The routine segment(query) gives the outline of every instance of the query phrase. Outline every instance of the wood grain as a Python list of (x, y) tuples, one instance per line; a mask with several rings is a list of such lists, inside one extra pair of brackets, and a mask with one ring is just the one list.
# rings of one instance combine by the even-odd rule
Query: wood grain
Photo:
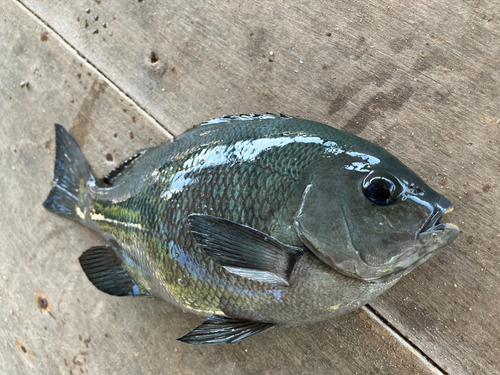
[[(160, 301), (146, 298), (122, 298), (105, 295), (94, 288), (80, 269), (77, 257), (86, 249), (103, 241), (83, 227), (48, 212), (41, 205), (51, 187), (55, 149), (53, 122), (58, 121), (66, 125), (76, 138), (96, 175), (102, 176), (123, 159), (142, 149), (169, 139), (170, 135), (79, 56), (62, 40), (15, 1), (0, 0), (3, 13), (0, 17), (0, 50), (5, 51), (0, 57), (0, 140), (0, 204), (2, 211), (0, 230), (0, 373), (5, 374), (215, 374), (280, 374), (299, 373), (322, 374), (440, 374), (417, 351), (405, 344), (368, 311), (362, 310), (341, 319), (311, 326), (275, 330), (235, 345), (200, 348), (185, 346), (174, 340), (201, 322), (199, 317), (184, 313)], [(22, 88), (20, 82), (30, 82)]]
[(459, 240), (442, 254), (418, 269), (372, 306), (411, 342), (432, 358), (443, 369), (452, 374), (500, 373), (499, 349), (500, 328), (495, 318), (500, 313), (499, 278), (499, 239), (500, 105), (500, 21), (498, 0), (451, 2), (432, 0), (410, 1), (330, 1), (312, 0), (300, 3), (285, 0), (273, 2), (243, 1), (223, 2), (192, 0), (187, 7), (185, 1), (148, 1), (124, 3), (116, 0), (103, 1), (23, 0), (24, 4), (67, 39), (77, 50), (166, 128), (177, 134), (192, 124), (216, 115), (256, 111), (279, 111), (328, 123), (370, 140), (390, 150), (455, 203), (456, 209), (449, 219), (459, 224), (463, 232)]

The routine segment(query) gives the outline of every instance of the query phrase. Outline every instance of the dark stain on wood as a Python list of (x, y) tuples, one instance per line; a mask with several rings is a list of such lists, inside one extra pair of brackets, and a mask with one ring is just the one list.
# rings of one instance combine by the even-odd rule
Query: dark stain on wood
[(80, 359), (84, 359), (82, 358), (81, 357), (81, 353), (80, 353), (75, 356), (74, 356), (72, 361), (74, 365), (81, 366), (85, 365), (84, 364), (84, 361)]
[(406, 84), (396, 88), (387, 93), (381, 92), (374, 95), (358, 112), (354, 117), (349, 120), (342, 129), (353, 134), (357, 135), (364, 131), (367, 126), (373, 121), (382, 116), (387, 112), (400, 110), (412, 95), (414, 88), (410, 85)]
[(34, 357), (32, 353), (28, 351), (24, 345), (22, 343), (19, 338), (16, 337), (15, 340), (15, 344), (18, 349), (22, 352), (25, 357), (30, 363), (34, 363)]
[[(373, 73), (367, 75), (359, 78), (352, 84), (341, 87), (338, 91), (338, 93), (334, 99), (330, 102), (328, 112), (329, 115), (333, 115), (343, 109), (351, 98), (355, 96), (369, 84), (374, 83), (376, 87), (381, 87), (393, 77), (393, 71), (397, 68), (390, 64), (380, 64), (373, 69)], [(330, 85), (331, 89), (325, 88), (326, 93), (333, 91), (333, 86)], [(323, 70), (328, 70), (329, 66), (323, 64)], [(380, 93), (374, 96), (377, 98)]]
[(342, 88), (340, 93), (330, 102), (328, 114), (332, 115), (344, 108), (348, 101), (351, 95), (356, 95), (354, 94), (360, 90), (349, 86), (345, 86), (347, 87)]
[(90, 129), (94, 127), (91, 117), (94, 110), (94, 106), (98, 106), (98, 102), (101, 94), (105, 93), (108, 84), (100, 79), (95, 79), (81, 106), (77, 115), (73, 120), (71, 129), (69, 130), (79, 145), (84, 145)]
[(407, 49), (409, 49), (413, 47), (413, 37), (414, 36), (410, 35), (408, 36), (400, 37), (392, 39), (388, 44), (389, 47), (393, 52), (398, 54), (402, 52)]

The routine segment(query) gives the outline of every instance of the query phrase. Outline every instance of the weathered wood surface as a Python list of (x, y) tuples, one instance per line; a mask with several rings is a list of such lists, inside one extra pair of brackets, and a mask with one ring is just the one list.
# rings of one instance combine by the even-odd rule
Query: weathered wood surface
[[(103, 241), (81, 226), (47, 212), (41, 205), (51, 187), (55, 151), (53, 122), (58, 121), (66, 125), (76, 138), (96, 175), (102, 176), (121, 160), (141, 149), (168, 139), (169, 134), (81, 58), (50, 30), (13, 0), (0, 0), (0, 51), (0, 140), (0, 205), (2, 209), (0, 228), (0, 374), (7, 374), (249, 374), (281, 374), (300, 373), (323, 374), (441, 374), (426, 359), (402, 340), (368, 310), (362, 310), (341, 319), (311, 326), (274, 330), (239, 344), (199, 348), (184, 345), (174, 340), (201, 322), (199, 317), (184, 313), (160, 301), (144, 298), (122, 298), (107, 296), (94, 288), (80, 269), (78, 258), (82, 251)], [(19, 87), (22, 81), (29, 81), (28, 87)]]
[[(496, 318), (500, 312), (499, 278), (500, 198), (498, 178), (500, 170), (500, 32), (499, 1), (472, 1), (456, 3), (436, 1), (404, 2), (312, 1), (299, 5), (294, 2), (216, 2), (190, 1), (188, 6), (180, 0), (165, 2), (147, 0), (140, 2), (99, 1), (27, 0), (23, 3), (54, 29), (115, 84), (166, 128), (177, 134), (193, 124), (213, 116), (236, 112), (279, 111), (328, 123), (373, 141), (387, 148), (415, 170), (434, 187), (442, 190), (457, 206), (450, 220), (459, 224), (463, 232), (458, 241), (443, 253), (418, 269), (371, 305), (410, 342), (418, 347), (445, 371), (454, 374), (500, 374), (499, 346), (500, 328)], [(286, 371), (286, 357), (314, 363), (325, 359), (306, 353), (299, 357), (299, 347), (286, 346), (288, 352), (276, 366)], [(289, 338), (305, 340), (304, 348), (310, 348), (313, 327), (294, 329)], [(345, 352), (335, 350), (339, 361), (352, 360), (351, 348)], [(107, 139), (101, 128), (95, 126), (88, 137)], [(72, 234), (58, 240), (63, 247), (73, 239)], [(68, 109), (54, 102), (54, 115)], [(144, 312), (142, 304), (130, 302), (138, 314)], [(161, 337), (167, 339), (175, 336), (166, 328)], [(82, 235), (74, 244), (80, 245), (87, 233), (80, 229)], [(268, 342), (263, 339), (255, 338), (257, 348)], [(186, 362), (195, 366), (193, 357), (185, 357)], [(141, 322), (147, 336), (149, 325)], [(92, 165), (105, 165), (96, 158)], [(48, 178), (37, 176), (41, 184)], [(125, 133), (117, 130), (120, 141)], [(350, 341), (348, 334), (339, 341)], [(332, 342), (329, 335), (320, 339)]]
[(499, 373), (500, 328), (495, 318), (500, 313), (499, 282), (499, 141), (500, 1), (443, 2), (438, 0), (410, 1), (310, 1), (299, 4), (293, 1), (257, 2), (172, 1), (148, 1), (123, 3), (115, 0), (104, 1), (23, 0), (26, 5), (65, 38), (108, 77), (164, 126), (176, 134), (192, 124), (216, 115), (238, 112), (279, 111), (329, 123), (378, 143), (394, 153), (423, 176), (433, 186), (444, 191), (457, 207), (451, 219), (459, 223), (463, 231), (461, 238), (440, 256), (420, 268), (372, 306), (389, 320), (405, 337), (424, 351), (443, 369), (451, 373)]

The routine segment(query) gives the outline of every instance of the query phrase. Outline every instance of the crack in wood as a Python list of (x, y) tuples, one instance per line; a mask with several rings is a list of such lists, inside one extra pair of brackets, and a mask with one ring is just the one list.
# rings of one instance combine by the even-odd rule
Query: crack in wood
[(428, 365), (433, 367), (443, 375), (448, 375), (450, 374), (446, 371), (421, 349), (415, 344), (399, 330), (387, 319), (382, 315), (374, 308), (369, 304), (362, 307), (365, 311), (382, 325), (388, 331), (394, 336), (402, 341), (408, 345), (411, 349), (415, 350), (420, 357), (425, 361), (428, 362)]

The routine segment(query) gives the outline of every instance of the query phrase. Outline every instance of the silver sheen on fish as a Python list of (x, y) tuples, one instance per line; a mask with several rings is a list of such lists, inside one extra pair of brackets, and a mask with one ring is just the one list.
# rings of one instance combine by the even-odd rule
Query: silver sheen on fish
[(346, 314), (364, 305), (394, 285), (399, 279), (436, 254), (459, 235), (456, 225), (439, 222), (452, 208), (450, 201), (432, 189), (394, 156), (368, 141), (326, 125), (281, 114), (244, 114), (213, 119), (191, 129), (168, 142), (131, 157), (100, 182), (93, 176), (85, 159), (71, 135), (61, 125), (56, 124), (57, 152), (53, 187), (44, 205), (48, 210), (75, 220), (102, 235), (106, 243), (90, 248), (81, 255), (80, 264), (91, 282), (102, 291), (115, 296), (139, 295), (156, 297), (207, 318), (179, 341), (195, 345), (236, 342), (276, 326), (311, 323)]

